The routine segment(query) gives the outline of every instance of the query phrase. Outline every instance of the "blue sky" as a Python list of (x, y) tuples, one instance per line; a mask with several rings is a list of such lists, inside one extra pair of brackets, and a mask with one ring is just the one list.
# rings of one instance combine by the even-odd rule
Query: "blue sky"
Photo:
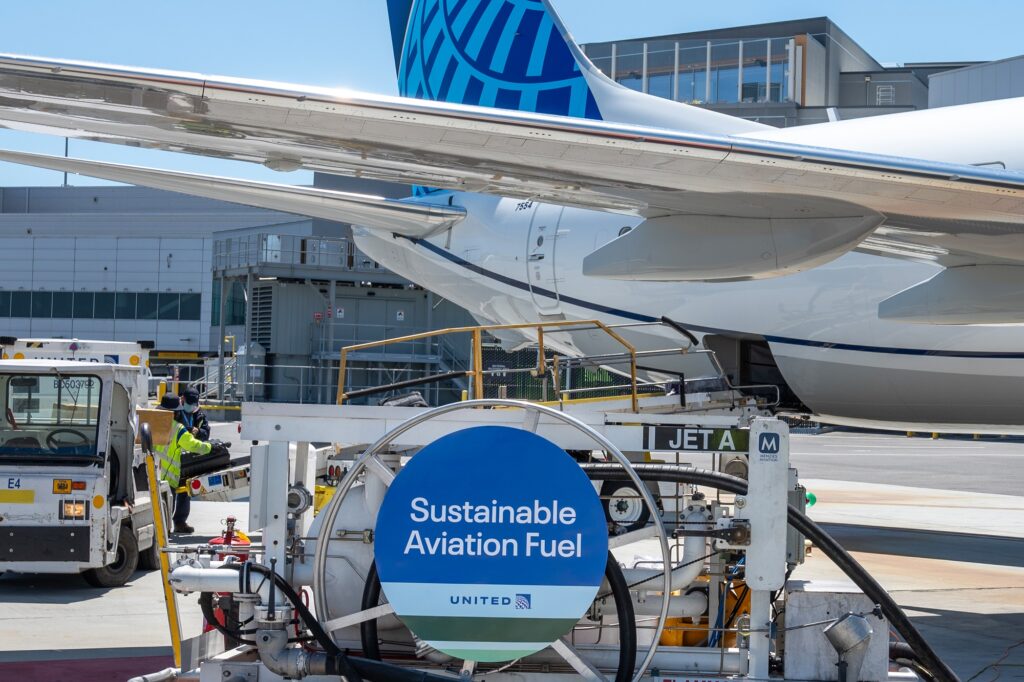
[[(39, 0), (33, 3), (7, 1), (0, 10), (0, 52), (94, 61), (358, 89), (389, 94), (396, 92), (385, 0), (300, 0), (290, 3), (267, 0), (177, 0), (173, 3), (135, 0)], [(1018, 0), (988, 0), (972, 3), (943, 0), (788, 0), (713, 2), (678, 0), (553, 0), (554, 6), (579, 42), (592, 42), (827, 15), (882, 63), (957, 60), (992, 60), (1024, 54), (1024, 4)], [(77, 141), (70, 143), (72, 156), (290, 183), (310, 183), (308, 172), (278, 173), (252, 165)], [(0, 148), (63, 155), (64, 139), (0, 130)], [(0, 186), (60, 185), (62, 174), (0, 163)], [(71, 176), (71, 184), (98, 184), (95, 180)]]

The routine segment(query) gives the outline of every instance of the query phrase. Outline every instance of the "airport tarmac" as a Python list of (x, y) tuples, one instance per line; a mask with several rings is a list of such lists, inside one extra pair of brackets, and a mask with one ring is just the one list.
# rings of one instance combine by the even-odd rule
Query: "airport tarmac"
[[(931, 643), (965, 681), (1024, 680), (1024, 492), (1018, 488), (1024, 477), (1024, 443), (989, 441), (837, 433), (792, 436), (792, 461), (819, 502), (810, 510), (898, 600)], [(126, 587), (109, 590), (91, 588), (78, 576), (5, 575), (0, 578), (0, 680), (16, 679), (20, 682), (118, 680), (170, 666), (169, 639), (158, 573), (138, 573)], [(195, 503), (191, 520), (201, 535), (218, 535), (222, 521), (230, 512), (246, 520), (245, 503)], [(829, 580), (844, 578), (826, 558), (813, 551), (799, 573)], [(198, 634), (201, 618), (194, 596), (180, 598), (185, 637)], [(215, 435), (235, 442), (234, 450), (241, 452), (234, 424), (218, 425)]]

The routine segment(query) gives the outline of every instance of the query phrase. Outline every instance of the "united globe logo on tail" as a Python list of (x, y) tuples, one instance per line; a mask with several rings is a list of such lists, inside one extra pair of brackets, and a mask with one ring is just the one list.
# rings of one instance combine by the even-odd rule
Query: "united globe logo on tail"
[(608, 557), (608, 539), (604, 511), (593, 485), (574, 460), (555, 444), (531, 432), (507, 427), (482, 426), (451, 433), (430, 444), (415, 455), (393, 480), (378, 512), (375, 534), (375, 560), (383, 591), (398, 617), (421, 639), (440, 651), (465, 659), (486, 662), (512, 660), (539, 651), (569, 632), (591, 605), (602, 582)]
[(543, 0), (417, 0), (410, 6), (409, 0), (389, 0), (389, 10), (393, 31), (397, 31), (402, 16), (408, 16), (398, 67), (399, 93), (408, 97), (601, 120), (602, 116), (590, 87), (573, 52)]

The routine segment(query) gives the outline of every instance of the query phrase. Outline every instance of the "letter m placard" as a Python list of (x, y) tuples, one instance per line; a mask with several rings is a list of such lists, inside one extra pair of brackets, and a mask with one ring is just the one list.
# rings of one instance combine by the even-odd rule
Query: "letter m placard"
[(766, 432), (759, 435), (758, 450), (763, 453), (779, 453), (780, 442), (779, 433)]

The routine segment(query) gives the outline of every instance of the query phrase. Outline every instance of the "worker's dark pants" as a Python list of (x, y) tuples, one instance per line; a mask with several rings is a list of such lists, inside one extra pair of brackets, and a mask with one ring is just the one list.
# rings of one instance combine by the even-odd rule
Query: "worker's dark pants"
[(176, 494), (173, 514), (172, 519), (175, 524), (183, 524), (187, 521), (190, 511), (190, 495), (186, 492), (180, 492)]

